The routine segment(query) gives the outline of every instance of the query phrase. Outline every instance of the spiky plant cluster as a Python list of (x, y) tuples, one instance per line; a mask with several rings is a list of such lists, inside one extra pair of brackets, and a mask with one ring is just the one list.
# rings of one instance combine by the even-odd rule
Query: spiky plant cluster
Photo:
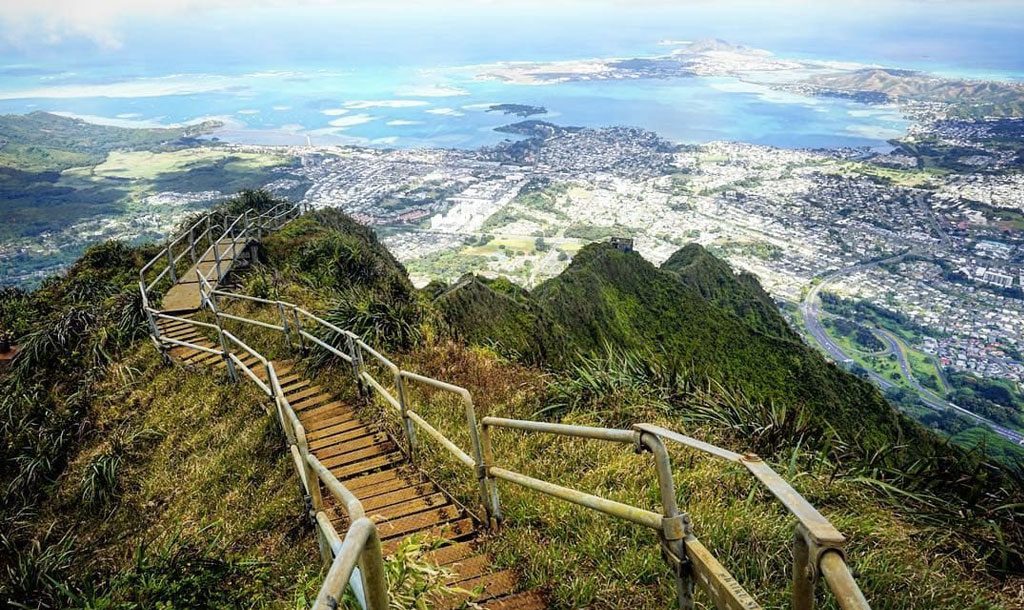
[[(151, 254), (148, 248), (135, 248), (119, 242), (107, 242), (90, 248), (66, 274), (48, 279), (33, 293), (14, 293), (15, 301), (0, 307), (0, 327), (18, 330), (16, 341), (22, 348), (12, 367), (0, 381), (5, 389), (0, 398), (0, 498), (0, 528), (9, 532), (3, 544), (23, 552), (0, 555), (0, 569), (25, 571), (24, 561), (39, 563), (49, 556), (44, 542), (52, 537), (30, 536), (16, 526), (19, 518), (50, 493), (53, 484), (64, 469), (75, 447), (90, 433), (89, 413), (97, 382), (105, 376), (108, 365), (121, 352), (147, 332), (136, 282), (137, 271)], [(117, 468), (116, 458), (96, 462), (89, 496), (103, 499)]]
[[(788, 464), (788, 470), (819, 475), (830, 481), (840, 480), (860, 486), (908, 518), (925, 525), (940, 526), (955, 515), (962, 525), (949, 552), (960, 552), (981, 542), (986, 550), (981, 554), (995, 570), (1017, 571), (1024, 565), (1024, 505), (1020, 501), (1021, 483), (1011, 470), (987, 460), (982, 448), (969, 452), (951, 446), (945, 451), (927, 454), (918, 447), (912, 454), (906, 445), (863, 446), (859, 438), (844, 438), (831, 427), (818, 425), (804, 412), (769, 401), (754, 401), (683, 364), (665, 365), (665, 360), (634, 351), (628, 352), (606, 345), (603, 354), (580, 356), (566, 372), (549, 377), (549, 402), (534, 415), (557, 418), (573, 413), (587, 413), (607, 425), (620, 427), (666, 414), (741, 452), (752, 451), (776, 463)], [(973, 464), (972, 476), (963, 476), (964, 464)]]

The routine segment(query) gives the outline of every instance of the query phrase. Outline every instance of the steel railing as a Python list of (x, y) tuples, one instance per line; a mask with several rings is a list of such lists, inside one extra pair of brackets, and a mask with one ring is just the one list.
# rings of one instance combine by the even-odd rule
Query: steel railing
[[(232, 268), (239, 245), (243, 247), (252, 240), (261, 240), (264, 234), (279, 229), (303, 212), (301, 205), (283, 201), (264, 213), (259, 213), (249, 210), (231, 220), (209, 212), (173, 238), (149, 261), (139, 270), (139, 284), (144, 310), (148, 312), (153, 294), (167, 282), (170, 287), (181, 279), (178, 268), (187, 255), (190, 266), (196, 266), (212, 255), (213, 266), (206, 274), (199, 273), (200, 278), (217, 285)], [(160, 337), (159, 328), (148, 314), (151, 334), (156, 338)], [(224, 257), (227, 252), (231, 253), (230, 257)], [(162, 269), (157, 271), (162, 263)]]
[[(140, 291), (157, 348), (184, 347), (221, 357), (233, 382), (243, 374), (271, 399), (295, 466), (324, 561), (330, 565), (314, 606), (318, 610), (336, 607), (346, 587), (351, 586), (363, 608), (383, 610), (388, 606), (381, 545), (375, 524), (366, 517), (361, 501), (310, 452), (305, 430), (282, 389), (273, 362), (223, 327), (227, 321), (282, 333), (287, 348), (306, 354), (317, 348), (349, 365), (361, 395), (369, 399), (377, 395), (399, 416), (405, 443), (403, 449), (412, 461), (418, 453), (418, 431), (423, 431), (475, 475), (486, 522), (494, 529), (502, 520), (498, 480), (634, 523), (655, 532), (676, 580), (680, 608), (692, 608), (694, 590), (697, 585), (722, 609), (747, 610), (760, 607), (693, 533), (689, 516), (679, 508), (666, 441), (744, 466), (757, 481), (769, 489), (798, 522), (794, 536), (792, 606), (798, 610), (809, 610), (814, 607), (816, 582), (823, 577), (842, 610), (866, 610), (870, 608), (847, 566), (843, 550), (845, 539), (817, 510), (770, 467), (753, 454), (742, 455), (655, 425), (638, 424), (627, 430), (491, 417), (478, 421), (471, 393), (466, 388), (404, 370), (352, 332), (341, 328), (292, 303), (221, 291), (216, 286), (228, 271), (215, 266), (205, 274), (196, 269), (201, 307), (213, 313), (214, 324), (166, 314), (149, 307), (149, 293), (166, 275), (175, 278), (173, 245), (184, 243), (181, 236), (165, 248), (168, 266), (147, 285), (144, 278), (159, 256), (140, 275)], [(660, 511), (637, 507), (509, 470), (496, 464), (490, 436), (497, 429), (621, 443), (652, 454), (661, 505)], [(470, 447), (468, 451), (447, 437), (414, 408), (408, 390), (412, 383), (456, 396), (463, 408)], [(212, 246), (216, 260), (219, 241), (229, 241), (232, 247), (258, 233), (291, 220), (295, 207), (281, 212), (276, 209), (263, 215), (272, 223), (252, 222), (247, 213), (235, 219)], [(160, 320), (185, 323), (217, 336), (220, 350), (160, 335)], [(279, 324), (221, 311), (221, 302), (242, 301), (276, 310)], [(343, 539), (337, 532), (324, 508), (324, 489), (334, 498), (350, 524)], [(372, 368), (382, 371), (391, 381), (375, 377)]]
[[(491, 528), (502, 522), (498, 480), (572, 503), (640, 525), (656, 532), (664, 555), (676, 578), (680, 608), (692, 608), (695, 585), (704, 590), (718, 608), (747, 610), (760, 607), (694, 534), (688, 515), (679, 510), (666, 441), (742, 465), (783, 504), (798, 521), (794, 538), (792, 607), (798, 610), (810, 610), (815, 604), (815, 584), (823, 577), (842, 610), (866, 610), (870, 608), (845, 562), (844, 537), (817, 510), (769, 466), (753, 454), (742, 455), (655, 425), (639, 424), (628, 430), (487, 417), (478, 421), (471, 393), (464, 388), (402, 369), (355, 334), (318, 317), (295, 304), (222, 291), (202, 282), (203, 301), (215, 313), (219, 328), (222, 319), (281, 332), (288, 347), (307, 355), (310, 349), (318, 348), (350, 365), (355, 380), (365, 398), (380, 397), (401, 419), (406, 454), (415, 461), (419, 430), (428, 435), (476, 476), (485, 518)], [(503, 468), (495, 463), (490, 435), (497, 429), (608, 441), (628, 445), (652, 454), (661, 503), (660, 512), (625, 504)], [(466, 450), (443, 434), (413, 407), (408, 390), (413, 383), (454, 395), (463, 406), (470, 447)], [(357, 506), (358, 501), (337, 481), (327, 484), (330, 474), (302, 444), (293, 445), (309, 464), (319, 465), (302, 480), (320, 479), (345, 506)], [(221, 312), (218, 303), (227, 300), (244, 301), (275, 310), (281, 324)], [(282, 405), (294, 431), (302, 429), (279, 387), (271, 388), (280, 410)], [(324, 583), (323, 596), (329, 587), (336, 597), (346, 581), (335, 579)], [(391, 389), (370, 371), (369, 362), (390, 378)], [(348, 508), (353, 526), (363, 515)], [(343, 339), (344, 350), (333, 344), (332, 339)], [(363, 545), (361, 553), (376, 552)], [(336, 553), (332, 569), (341, 560)], [(371, 535), (358, 533), (372, 543)]]

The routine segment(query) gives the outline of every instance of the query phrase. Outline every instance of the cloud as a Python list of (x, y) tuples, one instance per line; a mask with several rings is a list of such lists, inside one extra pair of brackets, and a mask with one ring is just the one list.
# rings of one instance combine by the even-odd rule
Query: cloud
[(53, 111), (52, 114), (81, 120), (91, 124), (109, 126), (131, 128), (175, 128), (198, 124), (210, 120), (220, 121), (227, 126), (240, 125), (238, 122), (227, 116), (209, 116), (199, 117), (183, 122), (173, 122), (167, 123), (160, 120), (164, 117), (158, 117), (151, 119), (140, 119), (141, 115), (134, 113), (120, 114), (113, 118), (96, 115), (84, 114), (65, 111)]
[(329, 122), (329, 125), (339, 128), (345, 128), (374, 121), (377, 117), (366, 114), (357, 114), (336, 119)]
[(396, 95), (412, 97), (449, 97), (470, 95), (470, 91), (456, 87), (444, 85), (428, 85), (426, 86), (420, 86), (404, 87), (396, 91)]
[(386, 125), (391, 126), (404, 126), (419, 125), (424, 123), (421, 121), (412, 120), (396, 119), (396, 120), (387, 121)]
[(322, 114), (329, 116), (338, 116), (350, 113), (349, 109), (339, 108), (332, 108), (326, 109), (321, 111)]
[(242, 109), (244, 110), (239, 110), (238, 109), (237, 114), (246, 115), (255, 115), (260, 113), (260, 110), (256, 109)]
[(441, 107), (443, 108), (438, 108), (426, 110), (427, 113), (437, 115), (457, 117), (464, 116), (464, 113), (457, 110), (453, 108), (447, 107)]
[(385, 108), (404, 108), (426, 106), (430, 105), (430, 102), (419, 100), (356, 100), (345, 102), (342, 106), (352, 109)]
[(292, 107), (288, 105), (275, 105), (271, 108), (275, 111), (284, 111), (291, 110)]
[(201, 74), (179, 74), (160, 77), (146, 78), (103, 84), (57, 85), (9, 91), (0, 91), (0, 99), (27, 99), (36, 98), (59, 99), (87, 98), (92, 97), (125, 98), (158, 97), (173, 95), (188, 95), (228, 90), (240, 84), (229, 78), (220, 76)]

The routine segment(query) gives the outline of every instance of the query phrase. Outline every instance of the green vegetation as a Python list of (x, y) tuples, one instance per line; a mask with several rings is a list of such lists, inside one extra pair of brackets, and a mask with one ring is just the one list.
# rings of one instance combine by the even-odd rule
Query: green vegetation
[(593, 242), (606, 240), (611, 237), (615, 236), (622, 237), (634, 237), (638, 232), (632, 228), (617, 224), (609, 226), (588, 224), (584, 223), (573, 223), (566, 228), (564, 233), (565, 237), (574, 238)]
[(782, 250), (780, 247), (768, 242), (762, 241), (750, 241), (746, 242), (727, 242), (723, 244), (716, 244), (708, 249), (716, 256), (722, 258), (733, 256), (754, 258), (769, 261), (776, 261), (782, 259)]
[(118, 149), (145, 150), (167, 145), (185, 145), (194, 137), (210, 131), (219, 125), (213, 121), (189, 127), (153, 129), (133, 129), (96, 125), (84, 121), (43, 112), (35, 112), (25, 115), (0, 115), (0, 166), (31, 172), (59, 171), (73, 167), (100, 164), (110, 152)]
[(81, 222), (93, 221), (88, 230), (106, 229), (110, 235), (124, 229), (108, 226), (144, 215), (142, 226), (153, 226), (153, 215), (171, 220), (182, 212), (210, 206), (207, 198), (180, 205), (153, 205), (146, 197), (159, 192), (187, 193), (227, 192), (262, 186), (280, 178), (291, 178), (294, 182), (282, 195), (302, 196), (309, 180), (283, 171), (296, 165), (296, 160), (283, 155), (249, 154), (194, 138), (216, 126), (212, 123), (173, 129), (128, 129), (96, 125), (42, 112), (25, 115), (0, 116), (0, 210), (6, 221), (0, 224), (0, 239), (29, 248), (5, 261), (0, 276), (22, 282), (37, 270), (51, 270), (73, 262), (83, 253), (89, 241), (73, 229)]
[(851, 338), (857, 346), (860, 351), (875, 352), (879, 352), (885, 350), (886, 346), (873, 334), (871, 330), (855, 322), (850, 321), (843, 318), (827, 318), (824, 323), (829, 329), (842, 336)]
[(837, 316), (843, 317), (854, 320), (862, 320), (873, 326), (888, 330), (904, 340), (913, 343), (918, 343), (923, 335), (932, 336), (938, 336), (935, 330), (915, 323), (906, 315), (865, 300), (846, 299), (830, 292), (822, 291), (820, 296), (824, 310)]
[[(1013, 608), (1024, 563), (1021, 477), (951, 445), (894, 412), (873, 387), (833, 366), (793, 336), (756, 282), (738, 275), (698, 246), (685, 247), (659, 268), (603, 243), (584, 246), (564, 273), (529, 292), (506, 281), (464, 277), (457, 284), (413, 291), (404, 270), (369, 230), (334, 210), (308, 214), (266, 240), (262, 264), (242, 279), (253, 293), (293, 301), (319, 314), (337, 311), (337, 323), (381, 339), (406, 334), (388, 353), (401, 367), (466, 387), (472, 392), (479, 415), (550, 419), (567, 423), (626, 427), (639, 420), (660, 424), (741, 452), (756, 450), (851, 539), (846, 553), (873, 608), (900, 610), (924, 607)], [(18, 552), (0, 557), (33, 596), (27, 605), (84, 605), (120, 608), (139, 606), (293, 607), (309, 601), (316, 545), (298, 524), (299, 497), (274, 427), (253, 388), (230, 386), (217, 376), (163, 367), (151, 347), (128, 339), (97, 351), (94, 339), (63, 343), (50, 354), (74, 353), (75, 363), (106, 352), (86, 400), (89, 429), (50, 481), (38, 516), (21, 514), (24, 525), (3, 530)], [(485, 543), (499, 564), (520, 570), (526, 587), (547, 586), (554, 607), (665, 608), (673, 597), (671, 579), (650, 531), (508, 484), (500, 484), (506, 527)], [(692, 515), (697, 535), (767, 608), (785, 605), (790, 587), (792, 520), (741, 468), (672, 448), (680, 504)], [(503, 467), (638, 506), (657, 507), (657, 485), (649, 457), (620, 445), (500, 430), (494, 437), (496, 461)], [(462, 447), (468, 447), (464, 413), (457, 397), (416, 386), (407, 396), (420, 414)], [(471, 507), (477, 505), (474, 477), (424, 436), (418, 459), (438, 481)], [(109, 283), (129, 285), (138, 261), (117, 251), (92, 258), (49, 302), (60, 308), (112, 259)], [(395, 591), (423, 591), (437, 585), (416, 543), (387, 566)], [(338, 303), (353, 296), (402, 304), (361, 325), (361, 313)], [(317, 382), (354, 393), (345, 367), (321, 366)], [(12, 328), (25, 323), (24, 308), (41, 305), (19, 292), (16, 306), (0, 309)], [(391, 413), (375, 403), (367, 413), (393, 428)], [(51, 367), (37, 381), (67, 378)], [(1002, 399), (998, 390), (975, 388), (988, 399)], [(72, 370), (66, 360), (40, 365)], [(57, 388), (36, 388), (65, 396), (66, 382)], [(201, 544), (216, 529), (217, 545)], [(145, 560), (131, 559), (140, 546)]]
[(807, 83), (833, 90), (858, 94), (877, 94), (889, 99), (934, 102), (949, 104), (956, 115), (968, 118), (1014, 117), (1024, 116), (1024, 88), (1018, 84), (989, 81), (978, 81), (950, 78), (938, 78), (930, 74), (912, 71), (878, 68), (865, 68), (846, 72), (812, 77)]
[(318, 575), (314, 541), (307, 530), (296, 528), (302, 508), (289, 456), (282, 450), (274, 420), (266, 414), (263, 396), (247, 387), (236, 388), (215, 373), (197, 374), (165, 366), (147, 340), (137, 284), (138, 270), (157, 250), (153, 247), (133, 248), (114, 241), (93, 247), (64, 275), (51, 278), (31, 293), (8, 289), (0, 313), (0, 327), (15, 335), (23, 348), (11, 369), (0, 374), (0, 483), (5, 491), (0, 504), (0, 597), (6, 605), (29, 608), (74, 607), (131, 609), (141, 607), (293, 607), (295, 599), (308, 597), (311, 580)]
[(963, 372), (950, 372), (949, 382), (953, 389), (949, 397), (950, 401), (1003, 425), (1020, 430), (1024, 430), (1024, 396), (1012, 382), (1001, 379), (982, 378)]

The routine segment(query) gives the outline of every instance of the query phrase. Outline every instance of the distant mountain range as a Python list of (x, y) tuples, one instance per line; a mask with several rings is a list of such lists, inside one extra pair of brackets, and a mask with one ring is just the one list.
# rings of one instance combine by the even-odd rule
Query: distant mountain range
[(827, 90), (851, 93), (864, 92), (882, 94), (890, 101), (939, 102), (955, 106), (963, 116), (986, 116), (1009, 117), (1024, 116), (1024, 85), (1006, 82), (951, 79), (914, 71), (878, 68), (865, 68), (852, 71), (814, 76), (803, 83)]

